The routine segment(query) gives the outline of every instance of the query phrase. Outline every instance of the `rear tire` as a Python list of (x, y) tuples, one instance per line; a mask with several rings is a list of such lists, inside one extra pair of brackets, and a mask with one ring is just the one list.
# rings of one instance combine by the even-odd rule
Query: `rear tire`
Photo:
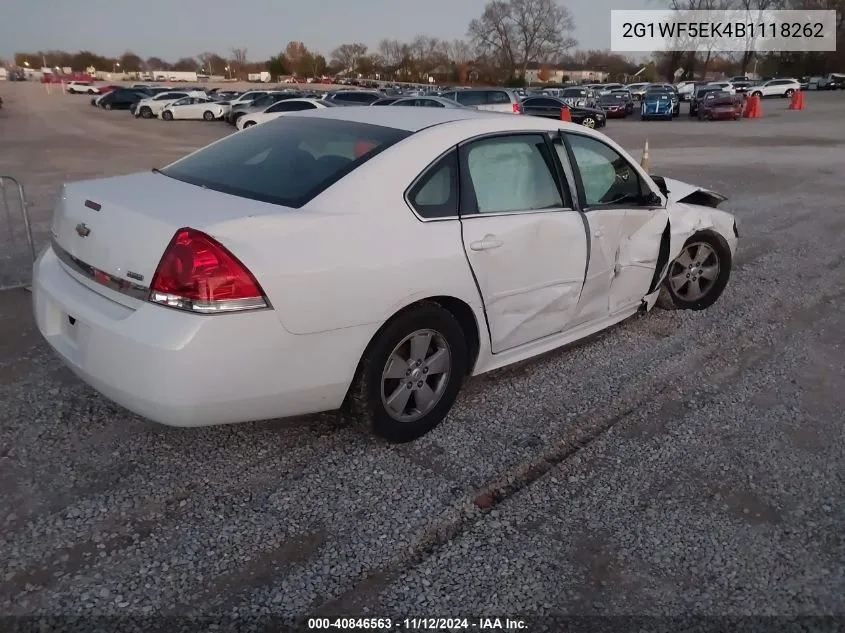
[(375, 434), (392, 442), (407, 442), (419, 438), (437, 426), (448, 414), (457, 396), (468, 370), (468, 353), (463, 330), (453, 314), (434, 302), (423, 302), (402, 313), (386, 324), (374, 338), (361, 360), (347, 399), (348, 407), (354, 415), (370, 426)]
[(732, 257), (730, 249), (721, 237), (708, 232), (702, 232), (694, 235), (687, 240), (681, 253), (668, 267), (666, 278), (661, 285), (657, 305), (665, 309), (703, 310), (713, 305), (721, 295), (729, 281), (732, 265)]
[(790, 98), (794, 95), (795, 91), (793, 89), (789, 89), (784, 93), (784, 97), (786, 98)]
[(105, 110), (110, 110), (112, 109), (112, 105), (109, 103), (108, 103), (103, 106)]
[(153, 118), (153, 114), (151, 110), (152, 109), (147, 106), (143, 106), (145, 107), (142, 107), (139, 114), (140, 114), (141, 118), (148, 119)]
[(246, 129), (255, 125), (256, 125), (256, 123), (251, 121), (247, 121), (243, 126), (242, 129)]

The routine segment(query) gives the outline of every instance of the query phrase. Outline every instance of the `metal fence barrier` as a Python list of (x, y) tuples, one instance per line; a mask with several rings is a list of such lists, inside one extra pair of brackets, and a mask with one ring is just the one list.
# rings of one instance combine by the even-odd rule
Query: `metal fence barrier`
[(36, 254), (29, 214), (29, 207), (22, 184), (14, 177), (0, 175), (0, 200), (2, 207), (0, 214), (0, 291), (18, 288), (30, 287), (33, 264)]

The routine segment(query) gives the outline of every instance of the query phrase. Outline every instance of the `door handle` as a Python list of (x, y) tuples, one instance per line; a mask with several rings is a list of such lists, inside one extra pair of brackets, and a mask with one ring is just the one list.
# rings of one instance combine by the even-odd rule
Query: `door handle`
[(471, 243), (470, 246), (471, 250), (476, 251), (481, 251), (494, 249), (502, 246), (504, 243), (493, 235), (488, 234), (482, 239)]

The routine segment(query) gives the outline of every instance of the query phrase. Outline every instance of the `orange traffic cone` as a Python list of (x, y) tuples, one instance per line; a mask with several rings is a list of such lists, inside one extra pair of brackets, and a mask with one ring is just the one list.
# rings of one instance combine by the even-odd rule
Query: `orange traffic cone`
[(803, 91), (798, 91), (793, 93), (789, 108), (791, 110), (804, 110), (806, 106), (805, 105), (805, 96)]
[(570, 108), (564, 105), (561, 109), (560, 117), (561, 121), (572, 122)]
[(746, 102), (746, 107), (742, 117), (754, 119), (762, 117), (761, 98), (758, 96), (750, 96)]

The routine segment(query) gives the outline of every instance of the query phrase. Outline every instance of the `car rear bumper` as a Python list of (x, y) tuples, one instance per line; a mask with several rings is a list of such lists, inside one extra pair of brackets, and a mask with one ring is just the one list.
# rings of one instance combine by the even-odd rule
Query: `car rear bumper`
[(276, 418), (337, 409), (342, 403), (362, 352), (373, 332), (368, 328), (355, 328), (308, 335), (293, 335), (285, 330), (272, 309), (229, 315), (196, 315), (142, 302), (133, 310), (90, 289), (67, 270), (50, 247), (36, 261), (33, 277), (34, 316), (41, 334), (75, 374), (107, 398), (144, 418), (170, 426), (195, 427)]

